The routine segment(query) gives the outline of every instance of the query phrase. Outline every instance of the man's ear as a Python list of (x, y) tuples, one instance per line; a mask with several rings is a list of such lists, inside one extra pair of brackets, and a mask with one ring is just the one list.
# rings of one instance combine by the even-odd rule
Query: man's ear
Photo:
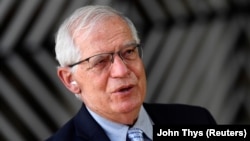
[(73, 78), (73, 75), (70, 69), (71, 68), (59, 67), (58, 66), (57, 73), (57, 74), (60, 79), (67, 89), (71, 91), (72, 93), (76, 94), (80, 94), (81, 91), (80, 88), (77, 83)]

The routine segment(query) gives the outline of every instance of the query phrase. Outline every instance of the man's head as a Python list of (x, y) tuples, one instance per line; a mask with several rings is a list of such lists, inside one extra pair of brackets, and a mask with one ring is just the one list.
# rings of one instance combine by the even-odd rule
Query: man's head
[(88, 6), (76, 10), (61, 26), (57, 34), (56, 43), (56, 56), (61, 66), (58, 69), (58, 75), (61, 80), (68, 89), (84, 102), (86, 106), (95, 112), (111, 120), (125, 124), (132, 124), (137, 116), (141, 105), (144, 100), (146, 92), (146, 78), (143, 64), (141, 58), (141, 51), (139, 45), (140, 42), (135, 28), (131, 21), (118, 12), (106, 6)]

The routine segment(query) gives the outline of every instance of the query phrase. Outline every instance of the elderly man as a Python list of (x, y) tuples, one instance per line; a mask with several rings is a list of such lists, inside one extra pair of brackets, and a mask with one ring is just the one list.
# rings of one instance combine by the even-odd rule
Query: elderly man
[[(136, 138), (140, 140), (152, 140), (153, 136), (153, 125), (180, 124), (216, 124), (212, 116), (206, 109), (198, 107), (184, 105), (156, 104), (147, 104), (143, 102), (146, 94), (146, 77), (144, 67), (142, 60), (142, 51), (136, 29), (130, 20), (117, 11), (107, 6), (86, 6), (75, 11), (61, 26), (57, 34), (56, 43), (56, 57), (60, 64), (58, 68), (58, 75), (63, 84), (83, 102), (82, 106), (78, 113), (67, 123), (52, 136), (47, 140), (88, 141), (86, 140), (97, 141), (121, 141), (132, 140)], [(135, 135), (129, 135), (128, 133), (135, 133)]]

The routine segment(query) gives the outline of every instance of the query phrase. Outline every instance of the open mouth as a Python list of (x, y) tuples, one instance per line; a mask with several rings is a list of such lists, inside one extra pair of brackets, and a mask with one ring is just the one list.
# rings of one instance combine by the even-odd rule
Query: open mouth
[(132, 86), (126, 86), (119, 88), (114, 92), (119, 93), (123, 93), (128, 92), (134, 87)]
[(124, 92), (129, 91), (132, 87), (133, 86), (130, 87), (122, 88), (118, 91), (120, 92)]

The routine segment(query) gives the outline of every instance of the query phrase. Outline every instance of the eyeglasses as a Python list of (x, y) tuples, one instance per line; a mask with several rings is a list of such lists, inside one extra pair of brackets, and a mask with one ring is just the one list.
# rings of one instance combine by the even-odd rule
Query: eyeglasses
[(85, 59), (70, 65), (68, 65), (68, 67), (72, 67), (76, 65), (80, 64), (84, 62), (88, 62), (88, 70), (91, 69), (99, 71), (105, 70), (104, 69), (109, 67), (114, 61), (114, 55), (117, 54), (122, 60), (125, 64), (131, 63), (131, 61), (133, 61), (139, 58), (142, 58), (142, 49), (140, 45), (138, 44), (132, 46), (123, 48), (119, 51), (118, 52), (106, 53), (98, 54)]

